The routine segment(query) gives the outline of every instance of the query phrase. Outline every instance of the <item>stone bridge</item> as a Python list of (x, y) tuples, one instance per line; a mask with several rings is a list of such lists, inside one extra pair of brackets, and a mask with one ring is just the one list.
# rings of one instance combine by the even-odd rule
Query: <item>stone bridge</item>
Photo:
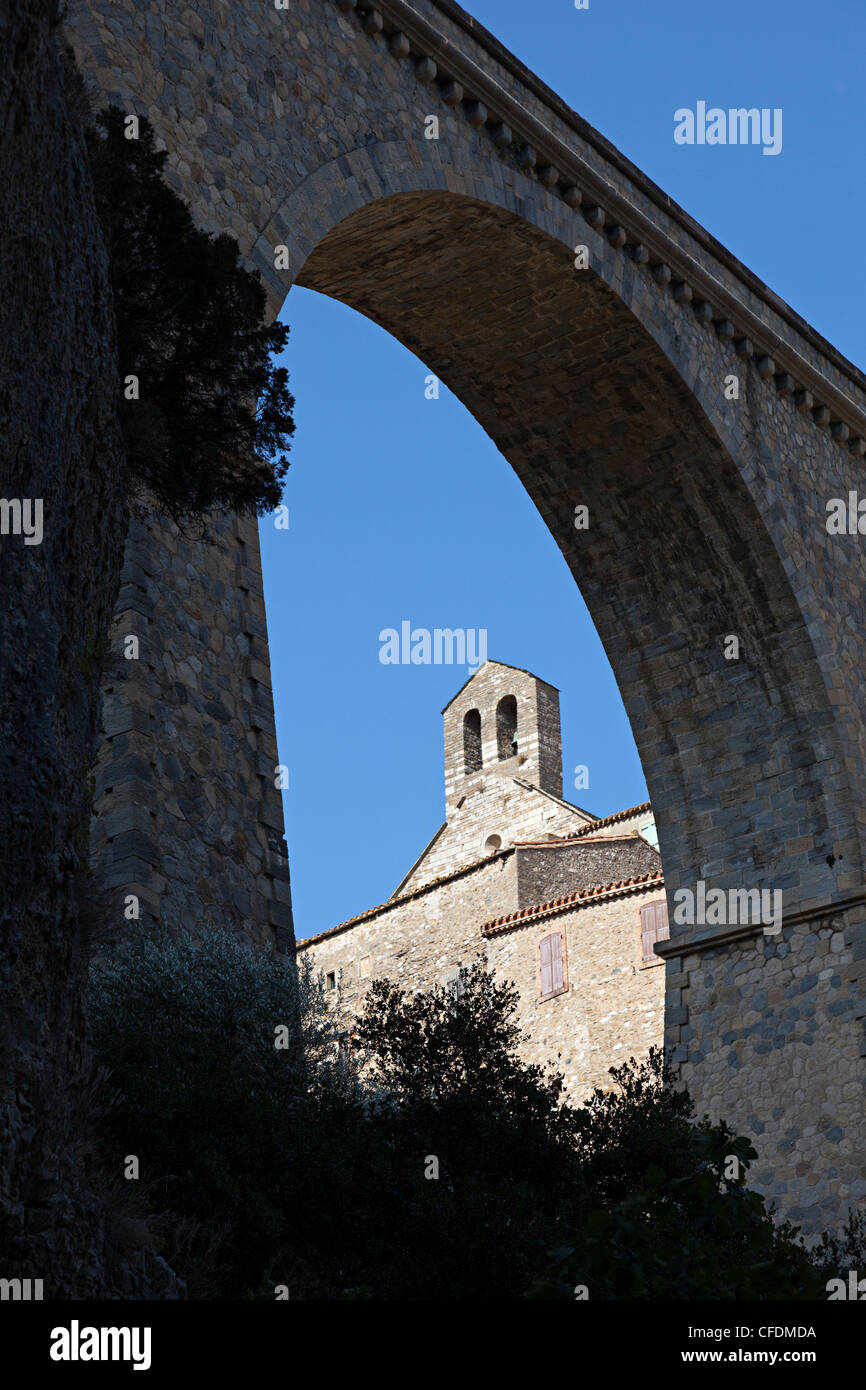
[[(864, 553), (859, 533), (829, 534), (826, 505), (864, 486), (866, 378), (451, 0), (202, 0), (72, 0), (67, 31), (93, 94), (148, 118), (171, 153), (171, 180), (206, 230), (233, 232), (278, 315), (293, 282), (341, 299), (397, 336), (464, 402), (517, 472), (564, 554), (606, 647), (634, 730), (658, 825), (669, 899), (682, 886), (782, 890), (785, 920), (775, 936), (754, 922), (673, 926), (668, 954), (667, 1038), (700, 1107), (754, 1135), (761, 1155), (756, 1183), (812, 1231), (863, 1198), (866, 777)], [(220, 914), (261, 940), (292, 941), (288, 875), (274, 772), (276, 753), (256, 526), (223, 518), (216, 546), (204, 547), (154, 519), (132, 527), (116, 631), (141, 635), (141, 661), (116, 660), (108, 680), (97, 842), (102, 873), (114, 891), (139, 893), (150, 914), (179, 919)], [(574, 525), (578, 506), (589, 507), (589, 528)]]

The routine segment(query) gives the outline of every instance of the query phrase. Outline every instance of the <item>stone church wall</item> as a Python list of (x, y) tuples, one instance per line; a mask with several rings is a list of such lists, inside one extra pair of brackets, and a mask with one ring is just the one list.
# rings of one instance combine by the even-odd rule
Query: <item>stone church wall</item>
[[(489, 961), (500, 978), (512, 980), (520, 990), (520, 1024), (527, 1037), (520, 1050), (526, 1061), (544, 1066), (550, 1060), (565, 1075), (571, 1102), (580, 1103), (596, 1088), (612, 1089), (609, 1068), (646, 1055), (651, 1046), (662, 1046), (664, 1029), (665, 983), (663, 962), (642, 966), (640, 907), (664, 895), (657, 884), (645, 891), (534, 918), (523, 926), (494, 928), (486, 938)], [(539, 942), (553, 930), (565, 934), (567, 992), (540, 1000)]]
[(444, 983), (447, 977), (462, 964), (469, 964), (484, 947), (479, 928), (482, 919), (508, 914), (516, 903), (516, 871), (514, 851), (507, 851), (467, 869), (434, 888), (422, 891), (373, 910), (356, 923), (298, 943), (298, 957), (311, 953), (316, 971), (334, 972), (341, 986), (339, 1007), (349, 1015), (359, 1009), (372, 978), (386, 976), (409, 991)]

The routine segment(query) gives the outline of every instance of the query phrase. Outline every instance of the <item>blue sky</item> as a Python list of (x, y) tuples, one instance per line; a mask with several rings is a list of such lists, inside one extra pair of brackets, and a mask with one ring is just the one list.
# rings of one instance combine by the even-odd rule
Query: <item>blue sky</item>
[[(606, 657), (565, 563), (515, 475), (461, 404), (443, 388), (439, 401), (425, 400), (425, 366), (381, 330), (333, 300), (296, 288), (282, 312), (292, 331), (286, 358), (295, 395), (297, 426), (285, 496), (291, 514), (289, 531), (276, 531), (268, 518), (260, 526), (279, 750), (291, 776), (284, 800), (298, 938), (323, 930), (387, 898), (443, 818), (441, 711), (467, 673), (449, 666), (383, 666), (379, 661), (379, 632), (408, 618), (416, 627), (487, 628), (489, 657), (529, 668), (561, 689), (566, 796), (602, 815), (643, 800), (647, 791), (627, 720)], [(864, 367), (864, 120), (859, 62), (866, 47), (866, 7), (861, 0), (728, 1), (710, 6), (684, 0), (591, 0), (588, 11), (576, 11), (572, 0), (474, 0), (469, 11), (570, 104), (855, 363)], [(674, 111), (704, 100), (708, 106), (782, 108), (783, 146), (778, 156), (763, 156), (759, 147), (683, 146), (674, 143)], [(574, 792), (573, 768), (589, 765), (590, 790)]]

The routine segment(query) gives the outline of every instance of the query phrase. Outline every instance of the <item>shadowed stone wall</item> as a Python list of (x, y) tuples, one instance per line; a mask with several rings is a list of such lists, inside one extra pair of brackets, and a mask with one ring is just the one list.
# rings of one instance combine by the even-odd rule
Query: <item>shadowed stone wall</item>
[[(728, 1067), (723, 1107), (730, 1121), (757, 1134), (769, 1175), (792, 1130), (806, 1132), (825, 1099), (802, 1086), (802, 1064), (823, 1052), (819, 1076), (841, 1057), (848, 1085), (861, 1085), (866, 957), (863, 872), (866, 777), (864, 557), (860, 537), (827, 534), (825, 504), (858, 485), (866, 451), (866, 383), (862, 375), (450, 0), (384, 0), (375, 8), (345, 0), (299, 0), (283, 11), (257, 1), (202, 0), (195, 10), (163, 0), (91, 0), (70, 8), (69, 34), (94, 93), (148, 116), (172, 153), (172, 180), (205, 228), (233, 231), (249, 264), (262, 271), (275, 315), (294, 281), (343, 300), (399, 337), (463, 400), (518, 473), (569, 563), (606, 647), (634, 730), (656, 816), (668, 894), (695, 883), (783, 890), (788, 934), (837, 914), (846, 949), (823, 987), (832, 1027), (807, 1043), (776, 1002), (765, 1022), (774, 1044), (758, 1055), (769, 1094), (756, 1101), (746, 1060)], [(707, 1105), (719, 1088), (710, 1066), (719, 1024), (693, 961), (731, 949), (712, 928), (675, 927), (668, 1028), (687, 1083)], [(861, 1180), (866, 1123), (859, 1101), (842, 1089), (837, 1123), (854, 1147), (844, 1156), (826, 1135), (802, 1161), (823, 1167), (828, 1193), (802, 1204), (783, 1179), (767, 1176), (767, 1189), (814, 1224), (835, 1204), (843, 1210)], [(754, 983), (743, 976), (745, 995), (730, 1008), (745, 1017)], [(589, 507), (590, 527), (574, 528), (577, 506)], [(729, 634), (740, 640), (738, 660), (724, 657)], [(575, 270), (575, 246), (587, 247), (587, 269)], [(439, 139), (425, 139), (430, 114), (439, 120)], [(739, 379), (738, 399), (724, 396), (729, 376)], [(165, 685), (167, 715), (177, 703)]]
[[(116, 892), (119, 910), (127, 894), (138, 896), (142, 919), (193, 928), (217, 920), (247, 932), (254, 941), (290, 951), (293, 941), (289, 878), (280, 794), (277, 788), (277, 755), (257, 526), (254, 520), (220, 516), (210, 518), (208, 540), (186, 538), (174, 527), (151, 517), (131, 523), (103, 696), (103, 740), (96, 776), (97, 809), (91, 851), (103, 885)], [(138, 658), (126, 659), (126, 638), (138, 637)]]

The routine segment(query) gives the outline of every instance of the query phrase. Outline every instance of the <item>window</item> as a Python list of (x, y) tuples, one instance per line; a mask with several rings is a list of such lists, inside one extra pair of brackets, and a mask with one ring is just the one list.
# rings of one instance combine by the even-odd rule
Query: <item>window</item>
[(505, 760), (517, 755), (517, 705), (516, 698), (512, 695), (502, 697), (498, 704), (496, 714), (497, 746), (499, 760)]
[(326, 989), (330, 991), (336, 988), (336, 971), (326, 972)]
[(496, 834), (492, 834), (485, 840), (485, 851), (489, 854), (493, 854), (499, 851), (501, 847), (502, 841), (500, 836)]
[(539, 998), (543, 1000), (565, 992), (567, 988), (567, 977), (565, 955), (565, 940), (562, 932), (548, 934), (539, 944), (540, 985)]
[(467, 712), (464, 717), (463, 727), (464, 749), (464, 774), (468, 775), (482, 768), (481, 717), (479, 710), (474, 709)]
[(465, 980), (463, 970), (459, 969), (446, 976), (445, 987), (456, 1000), (465, 993)]
[(656, 955), (653, 949), (656, 942), (669, 939), (669, 925), (666, 899), (644, 905), (640, 910), (641, 929), (642, 966), (658, 964), (662, 964), (662, 959)]
[(361, 978), (369, 978), (371, 966), (371, 957), (369, 956), (362, 957), (360, 963), (360, 974)]
[(658, 836), (654, 818), (650, 818), (645, 824), (640, 826), (640, 833), (654, 848), (658, 849), (659, 845)]

